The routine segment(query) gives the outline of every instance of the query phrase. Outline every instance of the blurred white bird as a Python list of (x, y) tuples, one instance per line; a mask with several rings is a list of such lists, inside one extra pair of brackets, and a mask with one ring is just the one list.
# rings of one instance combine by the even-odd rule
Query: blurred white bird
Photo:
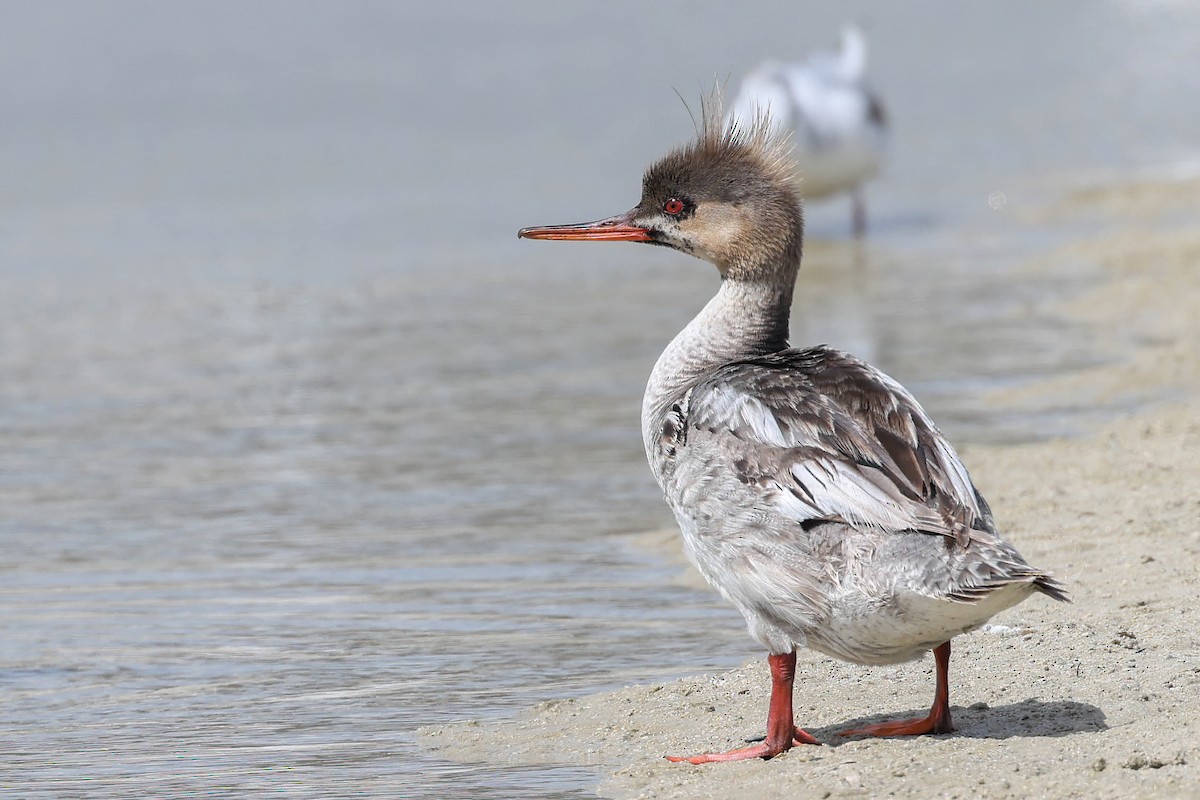
[(790, 130), (797, 169), (795, 181), (798, 194), (807, 201), (850, 191), (852, 197), (854, 233), (860, 236), (866, 231), (865, 206), (862, 184), (878, 172), (884, 160), (887, 126), (885, 112), (879, 100), (865, 82), (867, 51), (865, 37), (857, 27), (845, 26), (837, 52), (816, 52), (804, 61), (792, 63), (764, 62), (745, 77), (726, 120), (749, 130), (758, 114), (769, 114), (772, 129)]

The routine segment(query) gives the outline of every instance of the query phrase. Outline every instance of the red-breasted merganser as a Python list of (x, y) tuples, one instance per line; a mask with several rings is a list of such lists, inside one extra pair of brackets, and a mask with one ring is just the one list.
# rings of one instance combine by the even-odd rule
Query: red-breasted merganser
[(718, 293), (665, 349), (649, 377), (642, 410), (642, 433), (649, 464), (680, 526), (685, 553), (703, 576), (743, 613), (752, 636), (767, 648), (773, 684), (764, 742), (729, 752), (670, 759), (698, 763), (774, 756), (797, 744), (817, 741), (793, 723), (792, 688), (797, 645), (862, 665), (894, 664), (934, 651), (937, 690), (929, 716), (844, 732), (882, 736), (950, 732), (952, 728), (947, 681), (950, 640), (1037, 592), (1066, 601), (1065, 589), (1051, 574), (1032, 567), (997, 531), (992, 514), (954, 450), (910, 393), (885, 373), (845, 353), (821, 346), (795, 350), (788, 345), (790, 307), (802, 251), (803, 217), (792, 187), (790, 155), (763, 116), (748, 126), (722, 124), (717, 102), (707, 104), (696, 142), (668, 154), (645, 173), (641, 202), (626, 214), (588, 223), (522, 229), (520, 238), (636, 241), (671, 247), (713, 263), (722, 277)]
[(878, 173), (886, 155), (887, 119), (881, 101), (866, 81), (867, 45), (861, 30), (853, 26), (843, 28), (840, 46), (836, 52), (816, 52), (804, 61), (792, 63), (763, 62), (743, 79), (727, 119), (749, 127), (760, 112), (769, 114), (773, 128), (790, 132), (793, 140), (794, 183), (801, 197), (806, 201), (849, 192), (852, 198), (854, 234), (865, 234), (866, 218), (863, 184)]

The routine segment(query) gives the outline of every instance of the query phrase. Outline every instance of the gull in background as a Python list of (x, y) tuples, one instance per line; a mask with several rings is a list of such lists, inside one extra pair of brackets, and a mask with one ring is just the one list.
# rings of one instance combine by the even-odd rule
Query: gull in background
[(760, 114), (768, 115), (773, 133), (790, 132), (796, 169), (794, 177), (795, 188), (803, 200), (813, 200), (849, 192), (853, 202), (853, 229), (856, 236), (862, 236), (867, 228), (863, 184), (878, 173), (884, 161), (887, 136), (887, 118), (880, 100), (865, 82), (867, 51), (865, 36), (856, 26), (844, 27), (838, 51), (813, 53), (807, 60), (791, 63), (763, 62), (745, 77), (725, 121), (749, 129)]

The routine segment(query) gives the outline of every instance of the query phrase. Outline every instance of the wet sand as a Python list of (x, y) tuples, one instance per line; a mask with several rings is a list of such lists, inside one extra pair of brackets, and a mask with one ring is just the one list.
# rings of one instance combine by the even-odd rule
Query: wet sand
[(514, 719), (492, 724), (466, 723), (423, 729), (423, 738), (439, 755), (468, 762), (593, 765), (605, 776), (597, 789), (603, 796), (651, 798), (1000, 797), (1200, 797), (1200, 617), (1195, 598), (1200, 589), (1200, 381), (1200, 232), (1184, 228), (1200, 214), (1200, 180), (1092, 188), (1030, 218), (1040, 224), (1095, 222), (1097, 233), (1042, 257), (1048, 259), (1089, 259), (1111, 278), (1064, 309), (1066, 315), (1098, 323), (1098, 334), (1142, 345), (1104, 366), (997, 395), (994, 402), (1010, 406), (1057, 397), (1066, 403), (1130, 404), (1139, 410), (1081, 438), (1015, 446), (967, 448), (962, 454), (1007, 535), (1033, 564), (1052, 570), (1069, 585), (1075, 603), (1061, 605), (1039, 596), (996, 617), (984, 630), (955, 639), (951, 668), (951, 697), (956, 733), (907, 739), (841, 739), (836, 732), (870, 722), (925, 713), (934, 690), (931, 658), (897, 667), (862, 668), (802, 650), (797, 664), (796, 719), (825, 745), (803, 746), (772, 760), (698, 766), (667, 763), (661, 756), (729, 749), (763, 732), (769, 684), (762, 659), (729, 672), (543, 704)]

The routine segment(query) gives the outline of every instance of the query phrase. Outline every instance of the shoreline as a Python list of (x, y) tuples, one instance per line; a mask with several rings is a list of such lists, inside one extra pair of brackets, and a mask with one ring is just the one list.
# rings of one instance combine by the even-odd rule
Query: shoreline
[(798, 653), (795, 698), (797, 722), (825, 745), (798, 747), (773, 760), (697, 766), (667, 763), (661, 755), (729, 748), (763, 731), (769, 683), (763, 657), (728, 672), (544, 703), (512, 719), (486, 724), (463, 723), (424, 728), (420, 738), (446, 759), (528, 765), (592, 765), (608, 773), (598, 789), (603, 796), (648, 798), (801, 797), (1200, 797), (1200, 746), (1195, 743), (1200, 705), (1200, 613), (1192, 607), (1200, 586), (1200, 326), (1200, 233), (1177, 224), (1200, 213), (1200, 180), (1094, 188), (1075, 192), (1043, 218), (1102, 218), (1103, 231), (1038, 259), (1081, 258), (1098, 264), (1110, 279), (1065, 305), (1063, 315), (1093, 324), (1099, 337), (1135, 339), (1140, 345), (1130, 358), (991, 396), (998, 405), (1013, 407), (1032, 401), (1148, 402), (1149, 406), (1075, 439), (964, 448), (963, 459), (993, 508), (1000, 528), (1032, 563), (1056, 573), (1075, 596), (1070, 606), (1035, 597), (997, 616), (980, 632), (956, 638), (950, 673), (955, 734), (904, 739), (838, 739), (837, 731), (882, 719), (924, 714), (934, 691), (931, 658), (892, 667), (859, 667), (804, 650)]

